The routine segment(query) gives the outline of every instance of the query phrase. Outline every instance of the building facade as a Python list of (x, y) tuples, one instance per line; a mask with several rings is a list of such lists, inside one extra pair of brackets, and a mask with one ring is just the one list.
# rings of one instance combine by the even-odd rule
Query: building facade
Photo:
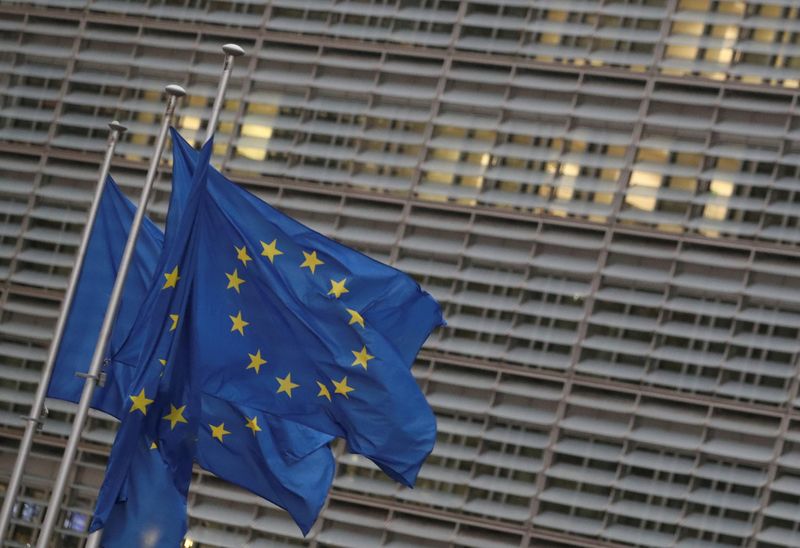
[[(178, 109), (178, 125), (185, 137), (202, 136), (221, 67), (220, 45), (234, 40), (249, 52), (236, 66), (217, 137), (214, 160), (230, 177), (309, 226), (410, 273), (442, 303), (449, 325), (430, 336), (413, 369), (439, 419), (439, 440), (413, 491), (396, 486), (367, 461), (336, 446), (338, 475), (322, 517), (306, 540), (281, 510), (197, 470), (190, 497), (190, 546), (475, 547), (571, 546), (800, 547), (800, 397), (798, 390), (800, 343), (800, 111), (800, 8), (791, 0), (38, 0), (0, 4), (0, 488), (7, 482), (19, 440), (75, 253), (112, 118), (128, 125), (111, 172), (131, 196), (141, 186), (161, 111), (163, 85), (178, 82), (190, 93)], [(73, 407), (53, 400), (24, 482), (9, 546), (24, 546), (38, 528)], [(60, 546), (80, 546), (116, 426), (97, 414), (90, 419), (60, 523)], [(169, 192), (169, 166), (162, 167), (150, 214), (163, 222)]]

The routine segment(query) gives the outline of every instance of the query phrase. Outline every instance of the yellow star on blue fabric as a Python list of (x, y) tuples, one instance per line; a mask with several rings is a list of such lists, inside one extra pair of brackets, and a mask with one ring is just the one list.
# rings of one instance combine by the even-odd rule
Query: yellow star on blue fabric
[(247, 266), (247, 262), (253, 259), (248, 255), (246, 247), (244, 244), (241, 248), (234, 246), (237, 252), (237, 259), (241, 261), (246, 268)]
[(236, 316), (229, 316), (232, 322), (231, 332), (238, 331), (243, 337), (244, 333), (244, 329), (249, 323), (242, 319), (241, 311), (239, 311)]
[(366, 370), (370, 360), (374, 359), (374, 356), (368, 354), (365, 346), (362, 346), (362, 349), (359, 351), (351, 351), (355, 358), (351, 366), (360, 365)]
[(299, 385), (292, 382), (291, 377), (291, 373), (288, 373), (286, 377), (282, 378), (276, 377), (276, 381), (280, 384), (276, 394), (285, 393), (291, 398), (292, 394), (292, 390), (299, 387)]
[(320, 390), (317, 395), (319, 397), (324, 397), (329, 401), (331, 401), (331, 395), (327, 386), (319, 381), (316, 381), (320, 389)]
[(225, 435), (229, 435), (231, 433), (225, 429), (224, 421), (216, 426), (209, 424), (212, 433), (212, 437), (216, 439), (221, 443), (223, 443), (223, 439)]
[(363, 328), (365, 327), (364, 320), (360, 313), (352, 309), (346, 308), (346, 310), (350, 315), (350, 319), (348, 325), (358, 324)]
[(249, 417), (246, 424), (246, 428), (248, 428), (252, 430), (254, 436), (257, 435), (255, 434), (263, 429), (258, 425), (257, 420), (258, 416), (254, 416), (251, 420)]
[(277, 248), (277, 239), (273, 239), (271, 243), (267, 244), (261, 240), (262, 250), (261, 255), (265, 256), (269, 259), (270, 263), (274, 263), (274, 258), (284, 253)]
[(161, 290), (169, 288), (171, 287), (174, 288), (177, 286), (177, 282), (180, 278), (178, 271), (178, 266), (176, 265), (173, 270), (169, 273), (163, 273), (166, 280)]
[(142, 388), (139, 394), (134, 396), (134, 395), (128, 396), (132, 402), (132, 404), (129, 412), (132, 413), (136, 411), (141, 411), (145, 416), (147, 413), (147, 406), (153, 403), (154, 400), (147, 398), (145, 392), (144, 388)]
[(299, 266), (302, 268), (306, 267), (310, 269), (310, 270), (313, 275), (317, 266), (324, 264), (324, 262), (317, 257), (317, 252), (313, 251), (310, 253), (303, 251), (302, 252), (305, 258), (304, 262)]
[(336, 380), (332, 379), (331, 380), (335, 387), (335, 393), (343, 395), (345, 398), (349, 399), (348, 393), (356, 390), (347, 384), (347, 376), (344, 376), (342, 380), (337, 382)]
[(234, 288), (237, 293), (240, 293), (240, 289), (239, 286), (244, 283), (246, 283), (244, 279), (239, 278), (238, 273), (238, 269), (234, 269), (233, 273), (229, 274), (227, 273), (225, 274), (228, 279), (228, 284), (226, 289)]
[(186, 407), (186, 405), (176, 408), (174, 405), (170, 404), (171, 409), (169, 414), (163, 417), (163, 420), (168, 420), (170, 423), (170, 429), (173, 430), (178, 423), (188, 423), (188, 421), (184, 418), (183, 413)]
[(170, 332), (175, 330), (177, 327), (180, 316), (177, 314), (170, 314), (169, 317), (172, 322), (172, 323), (169, 330)]
[(331, 279), (330, 281), (331, 285), (331, 289), (329, 290), (328, 295), (332, 294), (338, 299), (342, 294), (350, 292), (345, 286), (346, 279), (348, 278), (344, 278), (338, 282)]
[(261, 357), (260, 349), (258, 349), (256, 354), (248, 354), (251, 361), (250, 362), (246, 369), (255, 369), (256, 374), (260, 373), (260, 369), (261, 365), (265, 364), (268, 362)]

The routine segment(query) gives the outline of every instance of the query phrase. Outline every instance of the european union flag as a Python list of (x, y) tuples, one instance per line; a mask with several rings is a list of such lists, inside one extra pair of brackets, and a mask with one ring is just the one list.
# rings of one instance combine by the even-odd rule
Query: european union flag
[[(200, 200), (196, 218), (197, 266), (189, 274), (195, 298), (202, 312), (193, 318), (202, 362), (194, 364), (205, 392), (305, 424), (317, 430), (346, 438), (352, 451), (369, 456), (392, 477), (411, 486), (424, 459), (431, 450), (435, 436), (435, 419), (409, 370), (415, 356), (432, 329), (444, 322), (438, 304), (410, 277), (305, 227), (231, 182), (212, 168), (208, 174), (207, 195)], [(192, 148), (175, 133), (174, 139), (185, 151)], [(268, 378), (261, 378), (261, 361)], [(212, 340), (212, 333), (226, 338)]]
[[(48, 397), (75, 402), (79, 400), (85, 382), (74, 374), (88, 370), (135, 212), (136, 207), (120, 190), (110, 175), (105, 184), (94, 225), (92, 229), (82, 270), (77, 283), (75, 294), (48, 389)], [(113, 356), (123, 343), (139, 313), (142, 297), (146, 295), (156, 270), (164, 238), (158, 227), (148, 219), (144, 218), (123, 293), (122, 301), (111, 335), (109, 356)], [(114, 367), (104, 367), (107, 377), (104, 386), (96, 388), (91, 406), (118, 418), (127, 410), (128, 387), (133, 377), (135, 363), (114, 362)]]
[[(184, 494), (199, 442), (217, 443), (222, 461), (245, 462), (233, 446), (246, 436), (264, 436), (262, 425), (282, 417), (327, 434), (345, 437), (351, 450), (369, 457), (395, 479), (411, 486), (435, 439), (435, 418), (409, 371), (413, 358), (432, 329), (444, 322), (437, 303), (406, 275), (322, 236), (277, 211), (235, 185), (207, 165), (207, 148), (194, 173), (195, 183), (176, 234), (165, 250), (164, 275), (171, 274), (174, 282), (151, 293), (153, 304), (148, 322), (130, 335), (143, 340), (139, 371), (130, 388), (131, 408), (116, 439), (93, 528), (107, 521), (115, 503), (124, 493), (124, 479), (136, 465), (135, 444), (142, 439), (158, 439), (159, 452), (172, 470), (178, 492)], [(220, 402), (237, 410), (240, 420), (233, 420), (214, 406)], [(174, 135), (175, 141), (189, 154), (190, 147)], [(157, 363), (166, 356), (168, 366), (163, 372)]]
[[(177, 339), (187, 337), (184, 328), (176, 332), (179, 315), (165, 313), (165, 308), (187, 305), (186, 291), (174, 291), (180, 278), (177, 269), (169, 273), (160, 289), (153, 284), (131, 335), (147, 330), (149, 339), (134, 336), (127, 339), (137, 348), (142, 348), (137, 364), (137, 374), (131, 386), (129, 411), (123, 420), (115, 440), (104, 481), (100, 491), (91, 530), (103, 529), (102, 546), (178, 546), (186, 528), (186, 499), (196, 447), (197, 427), (201, 410), (201, 395), (185, 363), (177, 368), (168, 338), (157, 336), (166, 320), (169, 333)], [(193, 265), (191, 254), (177, 246), (164, 249), (161, 264), (184, 258), (183, 264)], [(207, 168), (201, 168), (192, 179), (193, 197), (203, 188)], [(157, 500), (149, 497), (147, 487), (154, 480), (159, 482)], [(207, 165), (212, 146), (210, 141), (202, 150), (201, 161)], [(163, 320), (140, 328), (142, 318), (155, 318)], [(158, 363), (161, 372), (147, 366), (152, 361)], [(153, 343), (138, 347), (136, 339)], [(137, 392), (135, 387), (147, 384)]]
[[(243, 438), (235, 447), (240, 456), (254, 464), (249, 469), (231, 465), (232, 461), (220, 458), (219, 448), (200, 439), (197, 459), (203, 467), (221, 478), (243, 486), (289, 511), (298, 523), (312, 523), (323, 503), (332, 479), (334, 463), (327, 445), (331, 437), (296, 424), (277, 419), (268, 424), (252, 425), (266, 433), (263, 437)], [(85, 371), (93, 353), (98, 333), (135, 211), (135, 205), (122, 194), (110, 177), (104, 189), (87, 251), (86, 257), (48, 395), (70, 401), (78, 401), (83, 382), (74, 372)], [(161, 287), (170, 283), (169, 277), (157, 272), (164, 237), (159, 229), (145, 217), (124, 291), (120, 313), (115, 322), (104, 371), (107, 375), (105, 386), (97, 389), (92, 407), (122, 419), (129, 410), (128, 386), (136, 370), (141, 341), (127, 337), (147, 295), (150, 285)], [(117, 532), (116, 536), (133, 539), (136, 546), (163, 542), (165, 533), (158, 524), (165, 516), (156, 513), (148, 523), (148, 498), (143, 501), (126, 493), (160, 488), (159, 505), (166, 509), (183, 498), (171, 486), (171, 476), (164, 476), (165, 464), (156, 451), (151, 454), (145, 439), (135, 447), (136, 458), (146, 458), (128, 479), (122, 501), (129, 506), (121, 506), (108, 530)], [(177, 226), (189, 192), (196, 152), (175, 157), (173, 190), (167, 226)], [(216, 402), (214, 416), (230, 417), (230, 422), (242, 419), (243, 410)], [(296, 474), (293, 467), (302, 458), (305, 474)], [(182, 517), (185, 513), (185, 502), (174, 512)], [(122, 527), (127, 523), (137, 524), (128, 529)], [(125, 515), (134, 515), (137, 519), (125, 519)], [(169, 529), (174, 529), (174, 522), (169, 522)]]

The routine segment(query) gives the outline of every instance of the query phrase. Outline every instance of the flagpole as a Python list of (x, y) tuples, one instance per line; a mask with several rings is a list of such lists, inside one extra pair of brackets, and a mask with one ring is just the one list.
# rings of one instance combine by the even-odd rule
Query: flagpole
[(95, 220), (115, 149), (121, 135), (127, 129), (117, 121), (109, 123), (110, 131), (107, 142), (105, 155), (99, 172), (94, 195), (78, 249), (74, 266), (70, 275), (53, 335), (29, 417), (23, 417), (26, 422), (26, 426), (12, 473), (5, 493), (5, 497), (0, 514), (0, 546), (3, 545), (17, 493), (20, 485), (35, 433), (42, 424), (41, 418), (47, 391), (73, 299), (85, 257), (91, 233)]
[(53, 488), (37, 544), (38, 548), (47, 548), (58, 516), (65, 488), (74, 460), (81, 434), (87, 418), (89, 409), (114, 322), (121, 298), (122, 292), (136, 244), (137, 238), (150, 196), (166, 141), (168, 131), (178, 99), (186, 94), (185, 90), (177, 85), (170, 85), (165, 88), (168, 95), (166, 108), (137, 209), (126, 244), (89, 369), (85, 379), (82, 394), (61, 464)]
[(219, 84), (218, 89), (207, 126), (204, 142), (206, 142), (212, 137), (215, 132), (221, 110), (224, 102), (224, 98), (232, 71), (235, 58), (244, 55), (245, 51), (239, 46), (235, 44), (230, 43), (222, 46), (222, 49), (225, 55), (222, 75)]

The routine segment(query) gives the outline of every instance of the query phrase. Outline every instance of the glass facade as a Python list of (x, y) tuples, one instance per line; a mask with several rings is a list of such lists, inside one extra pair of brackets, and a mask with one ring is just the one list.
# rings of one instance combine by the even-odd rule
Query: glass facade
[[(75, 254), (111, 119), (128, 125), (112, 172), (131, 196), (142, 184), (167, 82), (180, 83), (190, 93), (178, 109), (178, 125), (188, 138), (202, 136), (221, 67), (220, 45), (234, 40), (249, 52), (236, 65), (217, 136), (214, 163), (235, 180), (311, 227), (412, 274), (442, 302), (449, 325), (431, 336), (413, 369), (439, 419), (439, 440), (413, 491), (393, 485), (372, 464), (337, 447), (336, 482), (320, 521), (305, 541), (284, 512), (197, 469), (191, 493), (189, 537), (195, 546), (475, 547), (571, 546), (790, 547), (800, 546), (800, 179), (800, 72), (800, 8), (791, 1), (653, 0), (245, 0), (38, 0), (27, 2), (0, 1), (0, 490), (8, 479), (17, 445)], [(40, 522), (74, 407), (54, 400), (25, 477), (9, 546), (24, 546)], [(60, 523), (60, 546), (80, 546), (116, 425), (98, 414), (91, 417)], [(163, 223), (169, 192), (169, 166), (162, 167), (150, 213)]]

